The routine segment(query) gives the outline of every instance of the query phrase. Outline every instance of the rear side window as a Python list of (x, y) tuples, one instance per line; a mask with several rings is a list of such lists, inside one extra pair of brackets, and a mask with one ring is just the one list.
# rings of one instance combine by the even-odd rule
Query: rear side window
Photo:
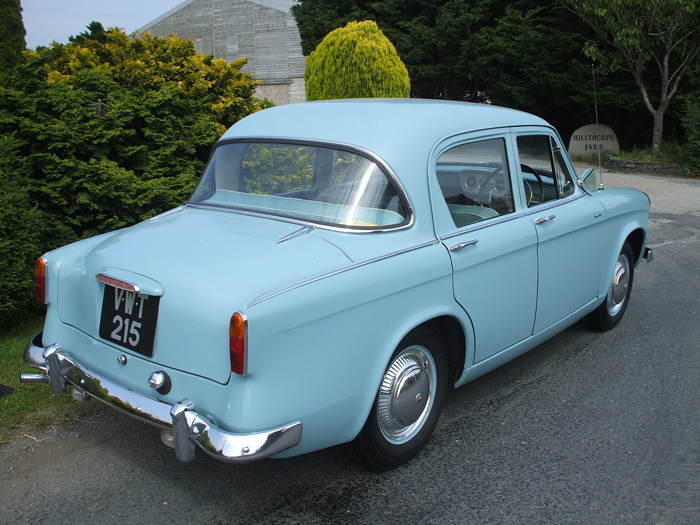
[(487, 140), (462, 144), (446, 151), (438, 159), (436, 167), (436, 175), (444, 198), (455, 226), (460, 227), (514, 212), (513, 196), (506, 158), (505, 140), (501, 138)]

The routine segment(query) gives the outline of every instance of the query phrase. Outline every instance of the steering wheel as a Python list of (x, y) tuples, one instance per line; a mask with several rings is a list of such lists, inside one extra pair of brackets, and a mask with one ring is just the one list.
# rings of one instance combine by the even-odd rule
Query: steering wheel
[[(544, 185), (541, 177), (536, 170), (531, 167), (527, 165), (521, 164), (520, 166), (522, 173), (529, 173), (535, 176), (539, 186), (539, 200), (533, 204), (538, 204), (544, 201)], [(526, 195), (529, 193), (529, 198), (528, 196), (527, 202), (528, 208), (535, 197), (535, 194), (531, 186), (527, 180), (523, 179), (524, 187)]]
[(504, 180), (502, 174), (499, 180), (495, 178), (502, 173), (502, 169), (490, 174), (481, 180), (477, 197), (477, 203), (483, 207), (488, 202), (488, 206), (496, 211), (492, 200), (494, 196), (501, 196), (505, 202), (507, 208), (510, 208)]

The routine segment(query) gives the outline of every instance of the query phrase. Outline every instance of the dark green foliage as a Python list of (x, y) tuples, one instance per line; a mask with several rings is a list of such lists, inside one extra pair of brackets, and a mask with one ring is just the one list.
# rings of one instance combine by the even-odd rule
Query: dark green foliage
[(28, 194), (27, 181), (15, 173), (13, 162), (17, 157), (19, 143), (14, 134), (0, 134), (0, 313), (0, 319), (4, 321), (11, 319), (19, 319), (30, 313), (37, 311), (38, 305), (32, 294), (34, 278), (32, 270), (37, 254), (41, 254), (42, 232), (42, 215)]
[(392, 44), (372, 21), (353, 22), (328, 34), (308, 58), (305, 74), (307, 100), (322, 100), (348, 98), (408, 97), (410, 93), (410, 83), (408, 73)]
[(328, 33), (353, 21), (374, 20), (385, 35), (395, 46), (408, 71), (412, 88), (412, 95), (428, 98), (464, 99), (475, 95), (473, 81), (456, 67), (460, 59), (463, 42), (471, 33), (477, 20), (486, 13), (482, 7), (466, 0), (386, 0), (379, 2), (364, 0), (302, 0), (291, 8), (299, 27), (303, 52), (307, 54), (311, 53)]
[(0, 325), (6, 325), (33, 304), (33, 261), (44, 252), (75, 240), (134, 224), (184, 202), (191, 193), (207, 161), (212, 144), (228, 126), (260, 107), (253, 95), (255, 83), (250, 76), (241, 72), (244, 60), (231, 64), (196, 53), (193, 43), (174, 38), (160, 39), (149, 36), (131, 41), (121, 30), (104, 30), (99, 23), (91, 23), (89, 31), (71, 39), (71, 43), (26, 53), (26, 61), (16, 67), (5, 86), (0, 87), (0, 260)]
[[(417, 97), (490, 102), (531, 112), (543, 117), (560, 130), (565, 141), (577, 127), (595, 121), (591, 59), (584, 54), (582, 42), (594, 37), (592, 30), (572, 12), (564, 8), (560, 0), (426, 0), (301, 0), (291, 9), (298, 23), (304, 53), (310, 53), (327, 33), (352, 21), (373, 20), (395, 46), (409, 73), (411, 81), (411, 96)], [(597, 82), (600, 120), (614, 128), (624, 147), (630, 147), (646, 138), (651, 129), (652, 119), (644, 107), (633, 79), (622, 72), (603, 75), (598, 67)]]
[(685, 113), (683, 117), (683, 124), (686, 134), (686, 140), (685, 149), (688, 156), (688, 163), (691, 168), (693, 175), (700, 176), (700, 94), (696, 94), (695, 96), (689, 97), (686, 101)]
[(21, 12), (20, 0), (0, 0), (0, 79), (10, 72), (21, 61), (22, 53), (26, 46), (25, 37), (26, 32), (22, 21)]

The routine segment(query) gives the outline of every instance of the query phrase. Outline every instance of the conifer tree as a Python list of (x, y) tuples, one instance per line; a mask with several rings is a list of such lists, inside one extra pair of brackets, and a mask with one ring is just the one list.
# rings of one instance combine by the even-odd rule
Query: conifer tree
[(9, 72), (20, 62), (22, 55), (22, 51), (26, 48), (25, 37), (26, 32), (22, 21), (20, 0), (0, 0), (0, 76)]
[(305, 74), (307, 100), (313, 100), (348, 98), (364, 98), (408, 97), (410, 92), (410, 82), (408, 73), (395, 48), (372, 20), (362, 22), (351, 22), (344, 27), (335, 30), (328, 34), (308, 58)]

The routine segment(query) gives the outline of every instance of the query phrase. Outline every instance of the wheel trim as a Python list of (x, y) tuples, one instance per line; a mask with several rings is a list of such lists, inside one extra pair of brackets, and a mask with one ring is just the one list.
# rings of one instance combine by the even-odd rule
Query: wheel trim
[(622, 308), (628, 295), (630, 276), (630, 268), (628, 258), (622, 253), (618, 259), (606, 299), (608, 312), (612, 316), (617, 315)]
[(402, 351), (392, 362), (385, 373), (379, 390), (377, 406), (377, 416), (380, 430), (385, 438), (393, 444), (402, 444), (413, 438), (420, 430), (431, 413), (437, 381), (436, 366), (431, 354), (422, 346), (411, 346)]

